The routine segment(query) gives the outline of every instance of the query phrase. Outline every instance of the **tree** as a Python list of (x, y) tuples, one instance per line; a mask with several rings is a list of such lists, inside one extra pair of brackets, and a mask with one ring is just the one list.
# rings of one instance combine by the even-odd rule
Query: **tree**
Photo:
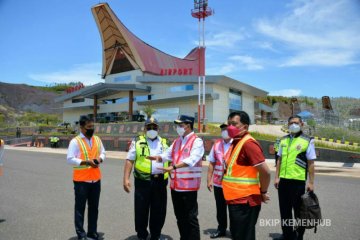
[(156, 112), (156, 109), (150, 105), (146, 105), (148, 106), (145, 106), (142, 110), (147, 116), (148, 119), (152, 117), (151, 116)]

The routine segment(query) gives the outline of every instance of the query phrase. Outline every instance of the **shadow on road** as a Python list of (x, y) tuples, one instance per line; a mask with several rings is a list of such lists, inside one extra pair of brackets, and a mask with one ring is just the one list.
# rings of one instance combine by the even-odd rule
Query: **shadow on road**
[[(160, 239), (163, 240), (173, 240), (173, 238), (167, 235), (162, 234)], [(130, 236), (124, 239), (125, 240), (138, 240), (137, 235), (134, 235)]]
[[(105, 233), (99, 232), (98, 231), (99, 238), (97, 239), (102, 240), (106, 239), (104, 237)], [(74, 237), (72, 237), (67, 240), (78, 240), (78, 237), (76, 236)], [(88, 240), (92, 240), (92, 238), (87, 238)]]
[(3, 219), (0, 219), (0, 223), (5, 222), (7, 220)]
[[(203, 234), (204, 234), (210, 237), (210, 235), (216, 231), (218, 229), (211, 228), (203, 230)], [(226, 236), (222, 237), (218, 237), (221, 238), (226, 238), (231, 239), (231, 233), (228, 231), (226, 231)]]

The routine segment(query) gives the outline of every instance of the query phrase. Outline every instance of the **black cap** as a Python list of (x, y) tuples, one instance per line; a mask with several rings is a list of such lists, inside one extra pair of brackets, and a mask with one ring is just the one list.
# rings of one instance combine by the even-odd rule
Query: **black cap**
[(228, 122), (226, 121), (219, 126), (221, 128), (229, 127), (228, 126)]
[(157, 125), (158, 127), (158, 123), (157, 119), (156, 119), (152, 117), (148, 119), (145, 121), (145, 126), (147, 125), (154, 124), (152, 125)]
[(181, 115), (173, 122), (176, 124), (184, 123), (188, 123), (192, 125), (194, 124), (194, 119), (195, 121), (194, 117), (192, 117), (185, 115)]

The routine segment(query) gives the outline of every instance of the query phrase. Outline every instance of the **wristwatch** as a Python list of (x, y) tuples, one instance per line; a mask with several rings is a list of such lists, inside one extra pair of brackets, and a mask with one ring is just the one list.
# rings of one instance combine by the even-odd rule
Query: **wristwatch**
[(173, 166), (174, 171), (175, 170), (177, 169), (177, 168), (175, 164)]

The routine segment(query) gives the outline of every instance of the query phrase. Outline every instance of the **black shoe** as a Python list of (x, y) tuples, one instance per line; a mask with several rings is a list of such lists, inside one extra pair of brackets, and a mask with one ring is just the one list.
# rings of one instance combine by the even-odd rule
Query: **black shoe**
[(78, 240), (88, 240), (87, 237), (78, 237)]
[(96, 233), (88, 233), (87, 236), (87, 238), (90, 238), (92, 240), (99, 240), (99, 235)]
[(273, 239), (274, 240), (285, 240), (285, 237), (284, 239), (283, 235), (280, 236)]
[(225, 231), (221, 231), (217, 230), (217, 231), (211, 234), (210, 237), (211, 238), (216, 238), (226, 236), (226, 232)]

